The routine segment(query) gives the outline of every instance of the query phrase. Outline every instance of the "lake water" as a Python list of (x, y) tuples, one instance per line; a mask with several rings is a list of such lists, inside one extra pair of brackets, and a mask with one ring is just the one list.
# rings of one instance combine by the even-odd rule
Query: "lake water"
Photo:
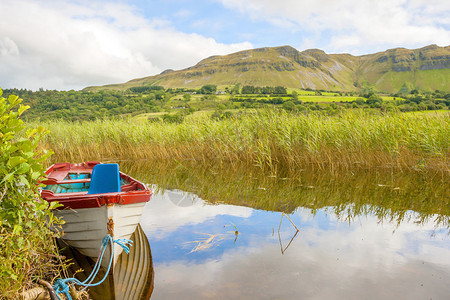
[(154, 185), (155, 193), (142, 215), (141, 225), (150, 243), (155, 275), (152, 299), (450, 299), (449, 181), (443, 175), (396, 174), (388, 171), (335, 173), (322, 171), (276, 172), (267, 173), (257, 169), (248, 170), (219, 167), (197, 168), (184, 164), (164, 167), (133, 162), (121, 164), (121, 168), (137, 179)]

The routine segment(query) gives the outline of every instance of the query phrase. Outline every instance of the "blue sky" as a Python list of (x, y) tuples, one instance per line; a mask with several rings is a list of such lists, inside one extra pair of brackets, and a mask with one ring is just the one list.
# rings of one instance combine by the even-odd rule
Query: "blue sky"
[(373, 53), (396, 47), (419, 48), (431, 44), (447, 47), (450, 43), (450, 3), (446, 0), (257, 0), (201, 0), (197, 1), (179, 0), (118, 0), (114, 1), (98, 0), (1, 0), (0, 8), (0, 87), (6, 88), (51, 89), (65, 90), (83, 88), (90, 85), (99, 85), (124, 82), (133, 79), (157, 74), (167, 69), (184, 69), (211, 55), (223, 55), (251, 48), (291, 45), (300, 51), (318, 47), (328, 53), (349, 53), (355, 55)]
[(265, 20), (261, 20), (250, 17), (246, 14), (226, 7), (219, 1), (209, 1), (205, 0), (197, 1), (170, 0), (166, 1), (138, 1), (134, 2), (140, 12), (150, 19), (160, 20), (180, 31), (188, 33), (196, 33), (206, 37), (213, 37), (217, 42), (227, 44), (234, 43), (251, 42), (254, 47), (279, 46), (288, 43), (298, 43), (303, 35), (299, 32), (285, 31), (273, 26)]

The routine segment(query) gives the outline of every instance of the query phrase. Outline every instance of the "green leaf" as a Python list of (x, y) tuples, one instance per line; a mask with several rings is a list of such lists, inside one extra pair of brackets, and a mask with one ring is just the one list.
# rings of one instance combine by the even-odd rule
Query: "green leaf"
[(48, 207), (52, 210), (56, 209), (57, 208), (62, 207), (63, 205), (55, 201), (54, 202), (50, 202), (50, 207)]
[(14, 95), (10, 95), (8, 98), (9, 104), (9, 109), (10, 109), (19, 104), (19, 103), (23, 100), (18, 97), (19, 96)]
[(13, 234), (20, 234), (21, 231), (22, 233), (22, 226), (21, 226), (17, 224), (15, 226), (14, 224)]
[(23, 112), (30, 108), (30, 106), (26, 105), (22, 105), (22, 103), (19, 107), (18, 112), (19, 116), (23, 114)]
[(28, 138), (29, 138), (37, 133), (37, 129), (33, 128), (35, 129), (31, 129), (27, 130), (26, 134)]
[(47, 132), (47, 130), (42, 126), (38, 126), (37, 130), (39, 134), (42, 134)]
[(23, 163), (27, 161), (26, 159), (20, 156), (12, 156), (8, 161), (7, 166), (12, 169), (19, 164)]
[(43, 201), (36, 204), (36, 210), (41, 211), (47, 209), (48, 205), (49, 204), (45, 201)]
[(30, 184), (29, 181), (24, 177), (26, 176), (20, 175), (19, 178), (20, 182), (24, 184), (25, 184), (26, 187), (30, 188)]
[(5, 176), (1, 182), (2, 183), (6, 181), (7, 182), (11, 182), (12, 178), (13, 178), (14, 172), (12, 173), (10, 173), (6, 175)]
[(16, 173), (19, 174), (23, 174), (29, 171), (30, 169), (30, 165), (27, 163), (23, 163), (19, 165), (17, 169), (16, 167)]
[(32, 172), (31, 177), (33, 180), (37, 180), (41, 175), (41, 173), (39, 172)]
[(24, 152), (23, 155), (24, 156), (27, 158), (32, 158), (35, 154), (35, 153), (31, 151), (29, 152)]

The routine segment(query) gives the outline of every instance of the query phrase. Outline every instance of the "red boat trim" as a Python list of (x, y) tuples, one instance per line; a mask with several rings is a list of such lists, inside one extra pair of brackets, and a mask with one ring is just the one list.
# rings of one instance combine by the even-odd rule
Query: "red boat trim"
[[(41, 197), (49, 202), (57, 201), (64, 206), (60, 209), (67, 208), (78, 209), (100, 207), (104, 205), (115, 205), (113, 204), (123, 205), (146, 202), (150, 200), (152, 193), (146, 185), (125, 174), (120, 171), (120, 177), (128, 181), (130, 183), (121, 187), (121, 192), (117, 193), (91, 194), (87, 194), (87, 192), (79, 192), (56, 194), (48, 190), (41, 190)], [(49, 177), (41, 183), (49, 185), (53, 184), (78, 183), (85, 183), (90, 181), (90, 179), (85, 179), (63, 180), (69, 172), (73, 172), (88, 173), (92, 172), (92, 168), (100, 162), (86, 162), (78, 164), (63, 163), (55, 164), (48, 168), (46, 173)]]

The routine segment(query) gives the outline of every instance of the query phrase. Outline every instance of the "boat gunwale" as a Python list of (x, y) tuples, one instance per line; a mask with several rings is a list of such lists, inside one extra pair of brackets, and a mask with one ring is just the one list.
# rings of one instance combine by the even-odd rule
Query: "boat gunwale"
[[(118, 192), (94, 194), (90, 194), (86, 191), (66, 193), (57, 193), (47, 190), (41, 190), (41, 197), (49, 202), (57, 201), (64, 206), (58, 209), (70, 208), (75, 209), (85, 208), (100, 207), (103, 205), (112, 205), (116, 204), (123, 205), (135, 203), (146, 202), (150, 200), (152, 193), (148, 186), (141, 182), (122, 172), (119, 172), (121, 178), (127, 180), (129, 183), (121, 187), (122, 191)], [(90, 179), (81, 179), (59, 180), (66, 177), (61, 175), (76, 171), (80, 171), (84, 173), (91, 173), (94, 166), (101, 163), (94, 161), (90, 161), (77, 164), (65, 163), (58, 163), (51, 166), (46, 170), (47, 179), (40, 183), (49, 185), (58, 184), (81, 183), (90, 182)], [(56, 171), (58, 171), (57, 178), (50, 176)]]

